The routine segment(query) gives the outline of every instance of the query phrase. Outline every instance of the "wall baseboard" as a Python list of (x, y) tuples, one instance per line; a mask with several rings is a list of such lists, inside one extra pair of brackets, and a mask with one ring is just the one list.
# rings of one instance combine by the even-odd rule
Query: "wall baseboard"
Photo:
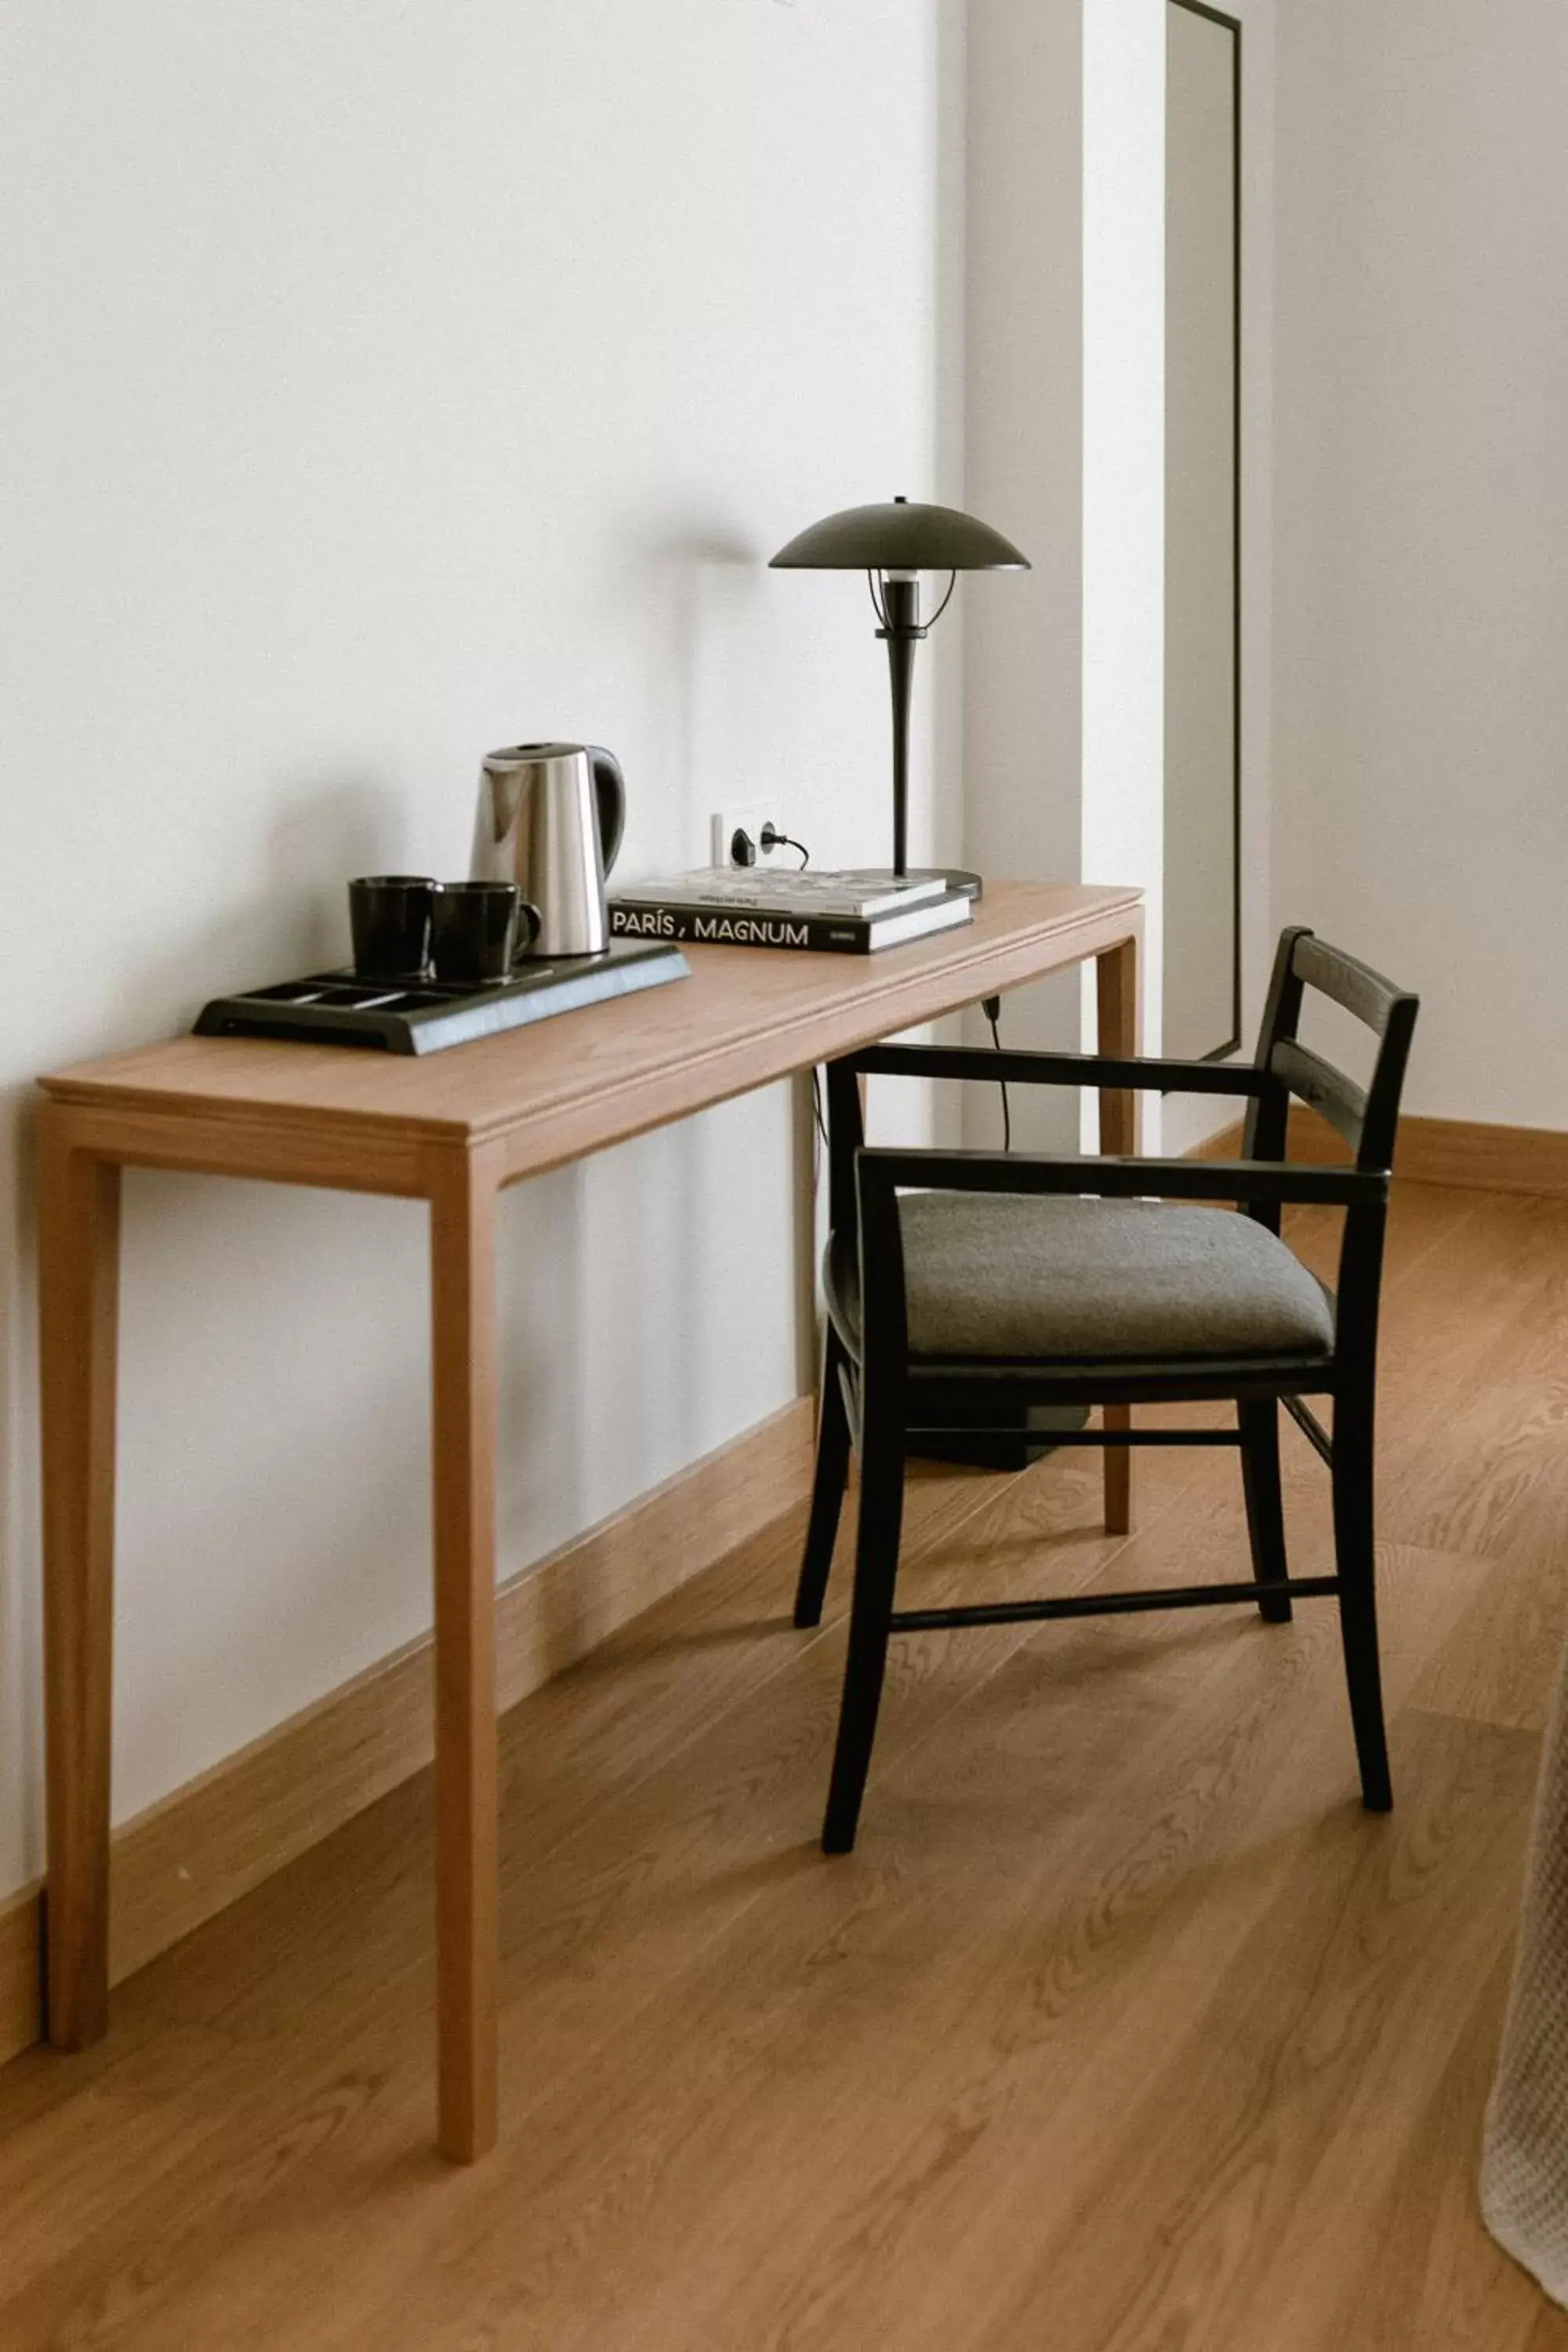
[[(119, 1829), (113, 1838), (110, 1917), (110, 1980), (119, 1982), (426, 1765), (433, 1754), (431, 1639), (426, 1635), (332, 1692)], [(499, 1588), (497, 1626), (498, 1707), (510, 1707), (801, 1500), (809, 1489), (816, 1401), (804, 1396)], [(42, 1887), (36, 1883), (0, 1905), (0, 2063), (41, 2038)]]
[[(1408, 1116), (1401, 1118), (1394, 1170), (1400, 1180), (1468, 1189), (1526, 1193), (1568, 1199), (1568, 1132)], [(1311, 1165), (1344, 1162), (1351, 1155), (1336, 1131), (1306, 1106), (1291, 1106), (1287, 1149), (1291, 1159)], [(1242, 1129), (1238, 1121), (1194, 1148), (1190, 1156), (1205, 1160), (1237, 1156)]]

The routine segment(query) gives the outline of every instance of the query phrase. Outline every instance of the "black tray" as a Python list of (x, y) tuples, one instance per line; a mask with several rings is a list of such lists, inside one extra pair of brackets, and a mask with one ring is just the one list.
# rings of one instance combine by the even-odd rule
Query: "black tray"
[(364, 981), (347, 970), (333, 971), (214, 1000), (204, 1008), (195, 1025), (195, 1034), (246, 1034), (413, 1055), (437, 1051), (687, 976), (690, 968), (679, 950), (664, 943), (616, 940), (603, 953), (518, 964), (510, 982), (476, 990), (431, 981), (409, 986)]

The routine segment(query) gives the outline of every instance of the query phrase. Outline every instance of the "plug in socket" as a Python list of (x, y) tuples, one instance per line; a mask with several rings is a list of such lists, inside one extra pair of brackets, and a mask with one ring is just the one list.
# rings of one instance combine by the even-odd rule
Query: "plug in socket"
[(761, 834), (767, 822), (783, 828), (774, 803), (757, 803), (733, 805), (712, 813), (710, 823), (710, 864), (725, 867), (736, 862), (731, 856), (731, 843), (736, 831), (743, 831), (756, 846), (758, 866), (771, 865), (774, 859), (762, 853)]

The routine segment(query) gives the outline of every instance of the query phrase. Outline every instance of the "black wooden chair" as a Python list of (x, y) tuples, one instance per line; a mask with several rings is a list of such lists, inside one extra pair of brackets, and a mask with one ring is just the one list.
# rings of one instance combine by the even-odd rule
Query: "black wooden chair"
[[(822, 1843), (830, 1853), (853, 1847), (892, 1633), (1250, 1601), (1271, 1623), (1289, 1620), (1293, 1597), (1337, 1596), (1363, 1803), (1375, 1811), (1392, 1806), (1381, 1693), (1373, 1580), (1373, 1457), (1376, 1345), (1384, 1240), (1397, 1113), (1418, 1000), (1301, 929), (1280, 939), (1255, 1063), (1232, 1065), (889, 1045), (852, 1054), (827, 1070), (830, 1225), (825, 1276), (828, 1311), (814, 1492), (795, 1612), (798, 1626), (819, 1622), (853, 1443), (860, 1463), (858, 1549), (845, 1686)], [(1234, 1400), (1236, 1429), (1064, 1429), (1053, 1444), (1231, 1444), (1240, 1449), (1254, 1576), (1247, 1582), (899, 1611), (894, 1607), (907, 1443), (952, 1434), (943, 1419), (993, 1406), (1016, 1435), (1020, 1407)], [(1237, 1096), (1247, 1100), (1241, 1160), (1226, 1162), (866, 1149), (858, 1083), (860, 1073)], [(1283, 1403), (1331, 1470), (1337, 1574), (1293, 1579), (1287, 1573), (1277, 1417)], [(1303, 992), (1319, 990), (1376, 1033), (1376, 1065), (1365, 1090), (1298, 1040)], [(1308, 1272), (1279, 1236), (1285, 1203), (1326, 1203), (1346, 1211), (1334, 1293)], [(1291, 1165), (1285, 1160), (1288, 1108), (1295, 1095), (1334, 1123), (1354, 1151), (1353, 1167)], [(1332, 1399), (1331, 1437), (1301, 1399)], [(1240, 1203), (1245, 1214), (1189, 1204)]]

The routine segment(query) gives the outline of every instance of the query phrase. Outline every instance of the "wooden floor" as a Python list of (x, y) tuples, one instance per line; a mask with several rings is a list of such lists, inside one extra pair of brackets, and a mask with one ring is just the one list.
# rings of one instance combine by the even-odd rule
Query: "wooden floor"
[[(1549, 2352), (1568, 2326), (1480, 2231), (1472, 2189), (1480, 2114), (1499, 2030), (1538, 1745), (1568, 1615), (1568, 1203), (1412, 1188), (1396, 1203), (1384, 1351), (1383, 1591), (1397, 1811), (1382, 1822), (1359, 1811), (1331, 1602), (1303, 1603), (1290, 1629), (1232, 1611), (906, 1638), (898, 1647), (858, 1854), (827, 1864), (815, 1845), (843, 1654), (843, 1550), (822, 1633), (795, 1634), (786, 1614), (801, 1521), (784, 1521), (513, 1713), (505, 1725), (503, 2137), (496, 2158), (459, 2173), (427, 2152), (433, 2103), (427, 1783), (413, 1782), (121, 1989), (108, 2044), (74, 2061), (33, 2052), (0, 2074), (0, 2346), (293, 2352)], [(908, 1592), (937, 1598), (1246, 1572), (1235, 1455), (1145, 1454), (1138, 1536), (1114, 1544), (1096, 1531), (1097, 1461), (1066, 1456), (1017, 1478), (924, 1474), (910, 1494)], [(1330, 1563), (1324, 1475), (1292, 1432), (1286, 1442), (1294, 1567)], [(1308, 1255), (1329, 1248), (1327, 1216), (1295, 1229)]]

